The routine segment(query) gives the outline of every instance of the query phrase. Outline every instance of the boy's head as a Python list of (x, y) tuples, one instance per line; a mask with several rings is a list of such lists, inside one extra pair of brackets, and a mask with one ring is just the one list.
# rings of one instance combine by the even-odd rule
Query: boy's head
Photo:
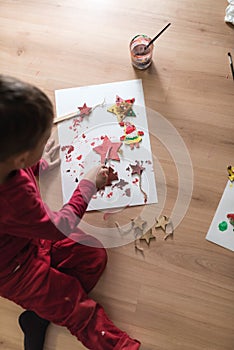
[(0, 163), (5, 161), (10, 158), (26, 152), (30, 152), (34, 150), (49, 137), (52, 125), (53, 117), (53, 107), (51, 102), (45, 94), (39, 89), (29, 84), (8, 76), (0, 75), (0, 157)]

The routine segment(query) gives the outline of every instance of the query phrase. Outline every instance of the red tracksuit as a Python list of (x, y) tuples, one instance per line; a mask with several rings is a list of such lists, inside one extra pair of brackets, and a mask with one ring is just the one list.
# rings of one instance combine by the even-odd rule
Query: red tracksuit
[[(22, 169), (14, 173), (7, 182), (0, 186), (0, 295), (20, 305), (24, 308), (34, 311), (41, 317), (59, 325), (65, 326), (89, 349), (95, 350), (126, 349), (137, 350), (140, 346), (139, 342), (130, 338), (127, 334), (119, 329), (109, 320), (102, 307), (93, 300), (89, 298), (87, 294), (97, 282), (105, 267), (107, 258), (105, 250), (97, 240), (75, 227), (85, 212), (89, 201), (96, 190), (94, 184), (87, 180), (81, 180), (68, 203), (64, 205), (59, 212), (51, 212), (42, 201), (40, 195), (34, 175), (38, 174), (39, 165), (28, 169)], [(63, 233), (70, 235), (68, 239)]]

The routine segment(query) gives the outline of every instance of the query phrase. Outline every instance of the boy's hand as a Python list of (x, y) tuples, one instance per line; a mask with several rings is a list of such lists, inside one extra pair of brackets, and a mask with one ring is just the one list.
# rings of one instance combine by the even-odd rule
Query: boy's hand
[(42, 158), (48, 163), (48, 167), (47, 170), (51, 170), (58, 166), (60, 163), (60, 159), (58, 153), (57, 153), (60, 147), (60, 145), (55, 145), (55, 140), (49, 140), (46, 145), (43, 153)]
[(94, 183), (97, 189), (98, 190), (105, 186), (106, 182), (107, 184), (108, 174), (109, 172), (107, 167), (104, 165), (100, 165), (102, 166), (97, 166), (91, 169), (83, 178), (89, 180)]

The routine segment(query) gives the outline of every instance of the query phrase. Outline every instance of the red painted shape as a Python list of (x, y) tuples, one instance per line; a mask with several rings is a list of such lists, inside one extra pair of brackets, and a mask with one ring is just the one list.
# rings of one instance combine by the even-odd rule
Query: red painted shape
[(67, 152), (69, 155), (73, 150), (74, 152), (74, 146), (70, 145)]

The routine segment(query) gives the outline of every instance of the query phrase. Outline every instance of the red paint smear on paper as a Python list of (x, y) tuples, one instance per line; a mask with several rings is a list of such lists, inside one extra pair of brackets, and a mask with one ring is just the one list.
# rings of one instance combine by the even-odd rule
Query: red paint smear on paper
[(73, 128), (76, 128), (78, 125), (79, 127), (80, 121), (78, 118), (76, 118), (74, 119), (73, 120)]
[(150, 165), (152, 164), (151, 160), (146, 160), (145, 162)]
[(69, 150), (67, 152), (68, 154), (72, 152), (73, 150), (74, 152), (74, 146), (70, 145), (65, 145), (67, 146), (63, 146), (61, 149), (61, 151)]
[(84, 169), (84, 168), (83, 164), (79, 163), (78, 165), (82, 168)]
[(105, 137), (106, 136), (101, 136), (100, 138), (102, 141)]
[(86, 136), (83, 132), (82, 137), (82, 138), (86, 138)]
[(73, 150), (74, 152), (74, 146), (70, 145), (68, 150), (67, 153), (70, 154)]
[(82, 155), (80, 155), (75, 159), (80, 160), (82, 159)]
[(107, 198), (111, 198), (113, 196), (113, 192), (109, 192), (111, 193), (107, 194)]
[(125, 193), (127, 197), (130, 197), (131, 196), (131, 192), (130, 188), (129, 188), (125, 190)]
[(91, 146), (94, 146), (95, 144), (95, 142), (93, 142), (92, 141)]
[(66, 155), (66, 162), (71, 162), (72, 160), (72, 158), (70, 156)]
[(135, 184), (139, 181), (138, 178), (134, 178), (136, 179), (131, 182), (134, 184)]

